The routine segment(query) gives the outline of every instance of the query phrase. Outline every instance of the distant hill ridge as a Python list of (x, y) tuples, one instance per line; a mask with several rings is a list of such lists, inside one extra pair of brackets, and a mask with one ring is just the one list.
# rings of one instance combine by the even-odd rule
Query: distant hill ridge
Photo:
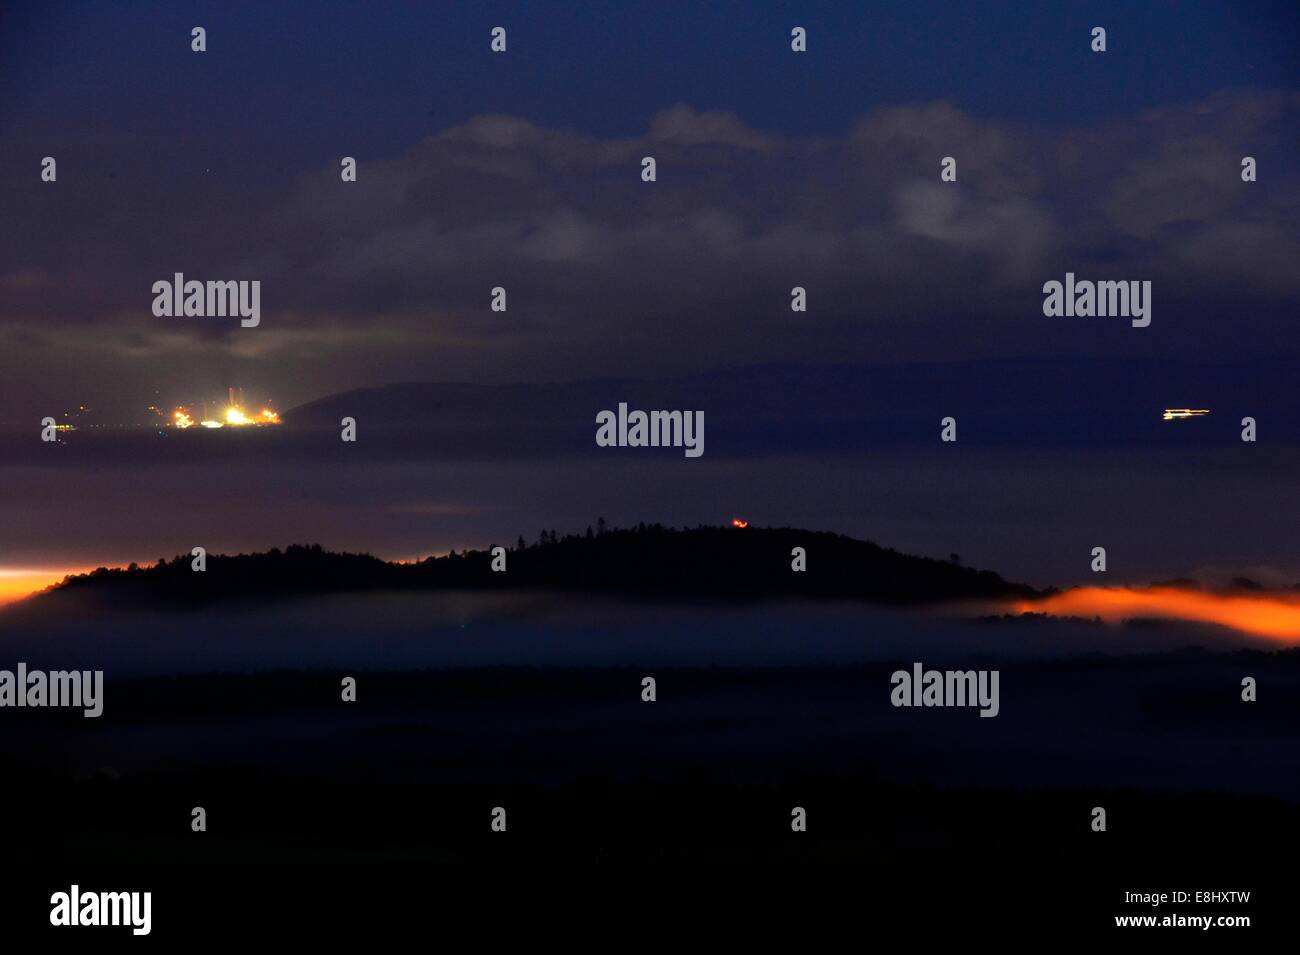
[[(593, 531), (561, 537), (554, 531), (544, 532), (534, 544), (505, 544), (506, 572), (493, 572), (491, 548), (451, 554), (411, 563), (391, 563), (367, 554), (333, 553), (314, 545), (230, 556), (207, 555), (205, 572), (193, 571), (187, 554), (143, 568), (105, 569), (69, 577), (46, 593), (53, 595), (66, 591), (85, 592), (112, 604), (194, 606), (234, 597), (272, 597), (333, 592), (536, 589), (658, 597), (747, 600), (769, 597), (839, 598), (881, 604), (905, 605), (958, 600), (1039, 596), (1040, 590), (1007, 581), (995, 573), (961, 566), (955, 555), (949, 561), (913, 556), (838, 534), (787, 528), (676, 528), (641, 524), (634, 528)], [(805, 548), (807, 571), (792, 571), (792, 549)]]

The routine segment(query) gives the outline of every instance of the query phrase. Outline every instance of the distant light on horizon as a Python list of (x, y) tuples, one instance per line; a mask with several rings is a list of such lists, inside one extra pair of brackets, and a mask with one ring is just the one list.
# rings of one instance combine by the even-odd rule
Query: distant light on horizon
[(190, 410), (183, 406), (176, 408), (172, 415), (171, 426), (178, 429), (188, 429), (196, 424), (204, 428), (215, 429), (226, 427), (267, 426), (282, 424), (279, 413), (268, 407), (261, 409), (255, 417), (249, 415), (238, 403), (227, 406), (220, 418), (205, 418), (196, 422)]
[(1165, 409), (1163, 415), (1163, 420), (1169, 420), (1185, 418), (1208, 415), (1211, 412), (1207, 409), (1174, 408), (1176, 409)]
[(21, 600), (60, 582), (67, 576), (92, 572), (96, 568), (83, 566), (69, 567), (0, 567), (0, 606)]

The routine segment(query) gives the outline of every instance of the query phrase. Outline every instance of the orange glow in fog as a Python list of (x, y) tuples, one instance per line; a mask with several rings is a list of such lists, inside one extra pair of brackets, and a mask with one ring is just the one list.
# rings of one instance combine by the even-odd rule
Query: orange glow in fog
[(1300, 596), (1273, 594), (1220, 594), (1165, 587), (1146, 589), (1088, 587), (1073, 589), (1045, 599), (1013, 603), (1015, 613), (1039, 612), (1060, 616), (1098, 617), (1109, 622), (1116, 622), (1135, 617), (1160, 617), (1219, 624), (1239, 631), (1288, 643), (1300, 643)]
[(95, 568), (17, 568), (0, 566), (0, 606), (22, 599), (63, 580), (65, 576), (88, 573)]

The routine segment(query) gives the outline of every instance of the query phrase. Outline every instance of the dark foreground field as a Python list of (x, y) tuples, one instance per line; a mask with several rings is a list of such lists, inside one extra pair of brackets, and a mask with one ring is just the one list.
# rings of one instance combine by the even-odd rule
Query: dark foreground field
[[(711, 898), (720, 907), (742, 888), (754, 901), (773, 893), (778, 908), (822, 905), (875, 926), (925, 919), (956, 923), (974, 913), (994, 938), (1024, 918), (1069, 932), (1114, 929), (1113, 916), (1151, 912), (1123, 902), (1125, 891), (1252, 890), (1251, 903), (1222, 909), (1267, 924), (1291, 890), (1299, 835), (1300, 654), (1242, 651), (1004, 664), (1000, 716), (981, 720), (974, 709), (894, 709), (887, 700), (890, 666), (657, 669), (658, 702), (640, 701), (641, 669), (528, 668), (358, 673), (358, 702), (341, 703), (335, 671), (153, 678), (117, 683), (105, 716), (94, 722), (66, 712), (9, 711), (0, 747), (7, 783), (0, 790), (7, 853), (27, 874), (6, 900), (9, 923), (38, 927), (49, 913), (49, 893), (71, 885), (153, 890), (157, 937), (264, 924), (271, 933), (455, 918), (510, 894), (584, 920), (594, 911), (581, 900), (612, 893), (611, 905), (659, 905), (665, 918)], [(1247, 672), (1267, 688), (1257, 704), (1242, 704), (1234, 687)], [(1107, 809), (1107, 832), (1090, 831), (1092, 807)], [(807, 809), (808, 832), (790, 831), (794, 806)], [(194, 806), (207, 809), (208, 832), (189, 829)], [(491, 811), (506, 808), (507, 832), (491, 832)]]

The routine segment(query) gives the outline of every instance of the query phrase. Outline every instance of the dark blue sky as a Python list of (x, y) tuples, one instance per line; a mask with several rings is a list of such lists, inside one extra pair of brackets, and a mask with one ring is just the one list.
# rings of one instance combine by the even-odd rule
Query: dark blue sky
[[(905, 3), (722, 2), (701, 4), (403, 3), (12, 3), (0, 31), (6, 91), (0, 113), (9, 128), (128, 132), (164, 149), (180, 140), (203, 148), (217, 164), (236, 159), (301, 168), (348, 145), (358, 156), (386, 156), (408, 147), (433, 129), (456, 125), (475, 115), (497, 111), (605, 137), (634, 135), (663, 107), (678, 102), (735, 112), (750, 127), (801, 136), (842, 134), (852, 118), (880, 106), (946, 98), (969, 113), (1050, 125), (1074, 125), (1237, 87), (1295, 87), (1300, 76), (1300, 5), (1292, 3), (1122, 2), (971, 3), (948, 0), (911, 0)], [(488, 56), (489, 29), (498, 24), (509, 29), (509, 55)], [(195, 24), (208, 28), (209, 53), (191, 56), (186, 38)], [(796, 24), (809, 29), (809, 54), (791, 56), (788, 31)], [(1098, 24), (1108, 30), (1108, 51), (1103, 58), (1089, 51), (1089, 31)]]

